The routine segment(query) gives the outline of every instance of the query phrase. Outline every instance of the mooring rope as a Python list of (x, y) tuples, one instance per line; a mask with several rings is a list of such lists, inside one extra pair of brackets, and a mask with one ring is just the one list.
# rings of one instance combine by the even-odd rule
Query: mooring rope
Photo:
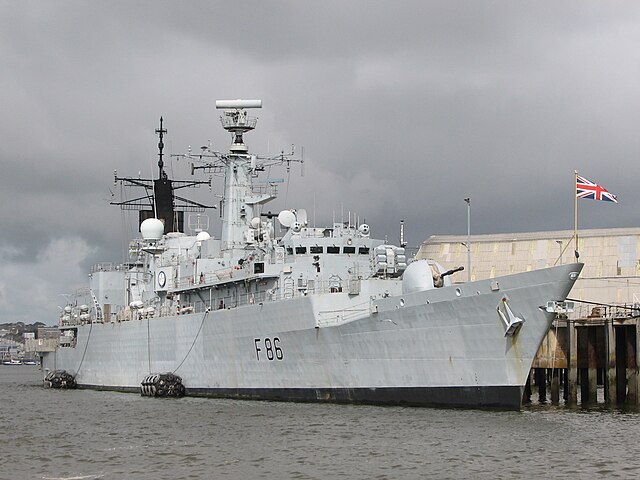
[(147, 317), (147, 338), (148, 358), (148, 370), (150, 374), (151, 372), (151, 362), (150, 341), (150, 319), (151, 318)]
[(188, 351), (183, 359), (178, 366), (171, 372), (175, 374), (186, 360), (190, 354), (198, 338), (201, 331), (206, 318), (209, 312), (209, 309), (207, 309), (204, 314), (201, 323), (194, 339)]
[(575, 299), (571, 298), (566, 298), (567, 301), (569, 301), (588, 304), (602, 306), (632, 310), (636, 310), (640, 309), (638, 307), (615, 304), (595, 302), (591, 301)]
[(92, 320), (90, 324), (90, 329), (88, 334), (87, 339), (83, 353), (80, 363), (77, 369), (75, 374), (74, 375), (73, 374), (74, 380), (77, 375), (83, 363), (87, 350), (92, 330), (92, 327), (94, 322)]

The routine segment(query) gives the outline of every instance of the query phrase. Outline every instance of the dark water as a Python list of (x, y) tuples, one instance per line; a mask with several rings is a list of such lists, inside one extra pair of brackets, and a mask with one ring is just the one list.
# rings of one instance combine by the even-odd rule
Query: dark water
[(319, 479), (476, 478), (640, 478), (640, 414), (620, 411), (533, 407), (521, 413), (261, 402), (189, 398), (176, 400), (144, 398), (134, 394), (87, 391), (58, 391), (41, 388), (39, 367), (0, 367), (0, 479), (191, 479), (212, 478)]

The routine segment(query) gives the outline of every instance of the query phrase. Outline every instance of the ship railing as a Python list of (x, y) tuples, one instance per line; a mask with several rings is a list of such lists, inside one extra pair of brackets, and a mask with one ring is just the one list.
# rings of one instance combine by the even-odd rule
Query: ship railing
[(574, 311), (567, 314), (568, 318), (575, 320), (592, 320), (596, 322), (606, 318), (615, 318), (620, 319), (627, 318), (640, 317), (640, 303), (621, 303), (617, 304), (591, 303), (582, 303), (576, 301), (574, 304)]
[[(205, 298), (196, 301), (191, 305), (182, 305), (181, 308), (192, 307), (194, 313), (202, 313), (207, 310), (220, 310), (281, 300), (287, 298), (300, 298), (310, 294), (329, 293), (337, 291), (335, 286), (328, 282), (315, 282), (313, 292), (303, 286), (297, 287), (274, 289), (265, 289), (253, 292)], [(371, 302), (369, 301), (339, 309), (322, 311), (318, 312), (318, 326), (326, 326), (339, 324), (370, 315), (372, 310)], [(146, 307), (155, 306), (151, 304), (145, 304), (143, 308), (136, 310), (122, 306), (114, 308), (107, 322), (121, 322), (151, 318), (165, 317), (181, 313), (177, 306), (157, 306), (153, 312), (147, 314), (143, 313)], [(90, 322), (80, 320), (72, 315), (68, 322), (60, 321), (61, 326), (79, 325)], [(97, 320), (92, 316), (90, 323)]]
[[(361, 279), (357, 278), (351, 278), (349, 279), (330, 279), (326, 280), (306, 279), (288, 279), (284, 281), (282, 285), (271, 294), (266, 297), (265, 300), (274, 300), (288, 299), (307, 296), (313, 294), (337, 293), (346, 292), (352, 294), (356, 294), (360, 292)], [(176, 288), (184, 288), (200, 286), (207, 287), (217, 284), (222, 281), (239, 281), (252, 276), (249, 270), (240, 268), (230, 268), (214, 273), (203, 273), (194, 277), (193, 275), (182, 277), (174, 284)], [(240, 296), (246, 296), (252, 294), (243, 294)], [(238, 302), (243, 305), (246, 302)]]
[(257, 304), (261, 304), (272, 300), (272, 295), (267, 291), (259, 291), (236, 295), (229, 295), (222, 297), (218, 297), (212, 301), (198, 302), (195, 309), (198, 312), (202, 312), (207, 308), (214, 310), (233, 308), (241, 306)]
[(355, 294), (360, 292), (361, 279), (357, 278), (343, 279), (336, 278), (336, 279), (319, 280), (313, 279), (299, 279), (293, 284), (286, 284), (282, 287), (287, 291), (288, 296), (282, 298), (288, 298), (304, 296), (315, 294), (340, 293), (347, 292), (351, 294)]
[(339, 325), (351, 321), (369, 316), (372, 312), (371, 302), (367, 301), (356, 305), (341, 309), (317, 311), (316, 326), (320, 328), (323, 327)]
[(231, 115), (229, 116), (221, 116), (221, 123), (223, 128), (244, 127), (251, 129), (255, 129), (257, 122), (257, 117), (253, 117), (236, 115)]
[[(214, 310), (232, 308), (248, 305), (303, 297), (316, 294), (326, 294), (347, 292), (351, 294), (359, 292), (360, 279), (332, 280), (321, 281), (314, 279), (301, 280), (297, 279), (291, 279), (278, 287), (223, 296), (218, 296), (220, 292), (214, 297), (204, 298), (204, 301), (197, 299), (193, 305), (195, 312), (200, 313), (207, 309)], [(239, 281), (251, 275), (248, 270), (231, 268), (215, 273), (209, 273), (195, 276), (182, 277), (177, 283), (178, 288), (201, 286), (207, 288), (212, 286), (223, 280), (230, 280)], [(323, 314), (329, 323), (336, 323), (335, 316), (340, 315), (340, 321), (348, 321), (358, 316), (371, 313), (367, 301), (360, 306), (352, 307), (338, 311)], [(158, 317), (176, 314), (176, 310), (173, 308), (168, 310), (156, 309), (153, 316)]]
[(124, 269), (123, 264), (118, 264), (107, 262), (93, 264), (90, 270), (90, 273), (103, 272), (116, 271), (120, 271)]
[(277, 197), (277, 193), (278, 189), (277, 185), (273, 183), (267, 183), (263, 184), (254, 184), (252, 187), (252, 193), (259, 195), (269, 195), (273, 197)]
[[(200, 313), (208, 309), (213, 310), (233, 308), (255, 304), (304, 297), (313, 294), (325, 294), (343, 292), (342, 288), (330, 281), (322, 282), (317, 281), (297, 284), (293, 283), (286, 283), (279, 288), (268, 288), (258, 291), (219, 296), (196, 301), (193, 305), (195, 312)], [(358, 316), (370, 313), (370, 308), (368, 302), (338, 311), (342, 320), (350, 320)], [(176, 313), (172, 311), (166, 313), (157, 309), (154, 316), (163, 316)], [(331, 313), (324, 316), (331, 317)], [(333, 318), (338, 314), (334, 312)]]
[(222, 281), (227, 281), (232, 279), (241, 280), (251, 275), (249, 270), (236, 267), (232, 268), (223, 269), (213, 273), (202, 273), (195, 275), (191, 275), (180, 277), (177, 281), (173, 282), (173, 287), (178, 289), (187, 288), (200, 285), (216, 284)]

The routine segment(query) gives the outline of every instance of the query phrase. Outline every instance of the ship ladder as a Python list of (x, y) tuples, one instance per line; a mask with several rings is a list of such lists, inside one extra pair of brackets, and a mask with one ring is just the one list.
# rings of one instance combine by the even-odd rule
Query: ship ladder
[(103, 314), (102, 309), (92, 289), (89, 289), (95, 309), (96, 309), (96, 320), (99, 322), (103, 322)]

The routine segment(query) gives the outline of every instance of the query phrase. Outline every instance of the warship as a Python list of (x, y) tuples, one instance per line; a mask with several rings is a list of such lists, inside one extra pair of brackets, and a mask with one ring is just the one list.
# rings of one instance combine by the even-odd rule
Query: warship
[(95, 264), (90, 271), (88, 288), (80, 289), (61, 310), (55, 347), (39, 351), (49, 386), (68, 384), (83, 388), (129, 391), (156, 396), (180, 395), (275, 400), (511, 409), (520, 409), (525, 385), (535, 355), (557, 312), (567, 309), (566, 298), (583, 266), (575, 263), (478, 281), (452, 282), (453, 275), (462, 268), (447, 271), (433, 259), (408, 261), (403, 239), (396, 245), (372, 238), (369, 225), (352, 218), (320, 228), (310, 223), (306, 210), (292, 207), (273, 214), (264, 207), (277, 196), (280, 180), (267, 177), (272, 167), (302, 161), (291, 155), (260, 156), (250, 153), (243, 137), (256, 127), (257, 118), (248, 115), (249, 109), (262, 108), (261, 100), (217, 100), (222, 126), (233, 140), (227, 152), (216, 151), (210, 146), (182, 155), (191, 161), (191, 171), (219, 175), (224, 186), (218, 206), (222, 232), (216, 237), (208, 233), (207, 205), (176, 195), (176, 189), (212, 183), (205, 180), (183, 182), (167, 178), (163, 157), (165, 127), (160, 119), (158, 179), (122, 178), (115, 173), (115, 181), (145, 190), (141, 197), (113, 203), (126, 210), (138, 210), (140, 237), (129, 242), (129, 262)]

